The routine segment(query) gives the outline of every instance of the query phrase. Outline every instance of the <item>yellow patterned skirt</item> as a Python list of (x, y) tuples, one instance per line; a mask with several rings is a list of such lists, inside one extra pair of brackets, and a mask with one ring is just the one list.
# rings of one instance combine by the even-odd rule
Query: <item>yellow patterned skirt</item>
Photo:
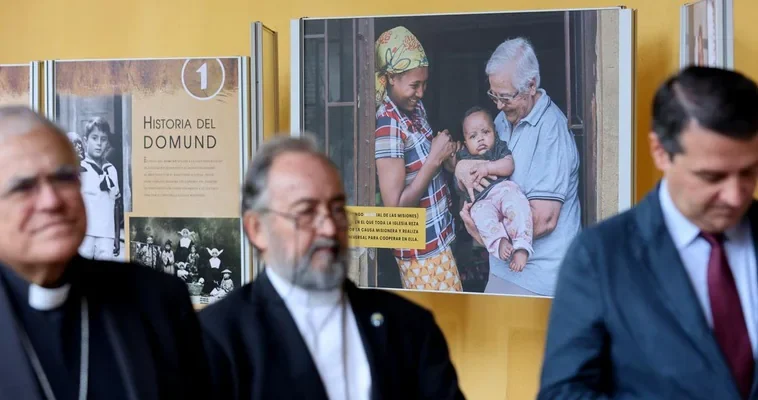
[(441, 253), (435, 256), (421, 259), (415, 258), (408, 260), (396, 258), (400, 270), (403, 286), (406, 289), (442, 291), (462, 291), (462, 285), (456, 262), (451, 249), (449, 247)]

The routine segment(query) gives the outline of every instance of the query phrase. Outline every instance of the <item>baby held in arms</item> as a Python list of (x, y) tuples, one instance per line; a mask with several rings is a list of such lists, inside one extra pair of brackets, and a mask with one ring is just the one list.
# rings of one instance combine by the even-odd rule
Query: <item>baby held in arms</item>
[(464, 116), (463, 125), (464, 145), (457, 155), (458, 160), (477, 160), (469, 172), (472, 182), (477, 182), (482, 178), (490, 179), (491, 184), (480, 192), (475, 193), (473, 189), (465, 187), (461, 181), (457, 181), (457, 187), (463, 198), (468, 198), (471, 203), (470, 213), (485, 246), (490, 254), (506, 262), (510, 261), (510, 269), (517, 272), (522, 271), (533, 252), (532, 244), (533, 224), (529, 202), (517, 184), (509, 179), (515, 168), (513, 158), (506, 142), (502, 141), (495, 132), (494, 122), (490, 113), (479, 107), (473, 107)]

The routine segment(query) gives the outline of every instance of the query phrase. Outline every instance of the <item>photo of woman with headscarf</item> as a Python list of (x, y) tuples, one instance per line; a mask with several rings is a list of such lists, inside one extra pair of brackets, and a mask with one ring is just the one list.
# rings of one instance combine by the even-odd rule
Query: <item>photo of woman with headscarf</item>
[(462, 291), (461, 279), (451, 246), (455, 238), (453, 223), (451, 194), (442, 174), (442, 168), (452, 171), (455, 164), (455, 154), (459, 147), (452, 139), (448, 131), (444, 130), (435, 135), (427, 119), (427, 115), (422, 100), (427, 85), (429, 63), (423, 47), (416, 37), (402, 25), (382, 33), (375, 42), (376, 114), (375, 145), (376, 168), (382, 204), (388, 207), (424, 207), (426, 211), (426, 247), (422, 249), (394, 249), (393, 253), (400, 270), (402, 285), (407, 289), (446, 291)]

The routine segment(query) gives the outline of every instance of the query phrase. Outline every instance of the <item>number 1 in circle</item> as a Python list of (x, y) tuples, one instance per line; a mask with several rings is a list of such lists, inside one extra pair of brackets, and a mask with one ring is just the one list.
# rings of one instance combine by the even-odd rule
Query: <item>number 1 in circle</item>
[(201, 67), (197, 70), (196, 70), (200, 75), (200, 86), (201, 90), (207, 90), (208, 84), (208, 70), (207, 63), (203, 63)]

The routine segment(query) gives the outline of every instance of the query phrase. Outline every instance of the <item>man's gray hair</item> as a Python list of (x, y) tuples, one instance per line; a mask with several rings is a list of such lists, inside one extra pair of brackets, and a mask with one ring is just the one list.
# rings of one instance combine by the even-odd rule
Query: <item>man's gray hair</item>
[(268, 194), (267, 187), (270, 169), (275, 159), (282, 154), (294, 152), (310, 154), (322, 159), (337, 168), (326, 155), (319, 151), (317, 143), (312, 134), (306, 132), (297, 137), (286, 134), (280, 134), (262, 144), (253, 157), (245, 177), (242, 192), (241, 208), (243, 214), (249, 211), (260, 211), (268, 207)]
[(515, 66), (512, 78), (512, 83), (517, 90), (521, 91), (527, 88), (530, 80), (534, 80), (536, 89), (540, 87), (540, 78), (539, 63), (533, 48), (529, 41), (521, 36), (517, 38), (506, 40), (498, 46), (491, 56), (486, 66), (485, 72), (489, 76), (500, 72), (505, 68), (511, 65)]
[(0, 141), (8, 138), (12, 136), (27, 134), (40, 127), (45, 128), (52, 133), (60, 135), (68, 141), (68, 135), (58, 126), (43, 116), (34, 111), (27, 106), (17, 105), (7, 105), (5, 106), (0, 106)]

